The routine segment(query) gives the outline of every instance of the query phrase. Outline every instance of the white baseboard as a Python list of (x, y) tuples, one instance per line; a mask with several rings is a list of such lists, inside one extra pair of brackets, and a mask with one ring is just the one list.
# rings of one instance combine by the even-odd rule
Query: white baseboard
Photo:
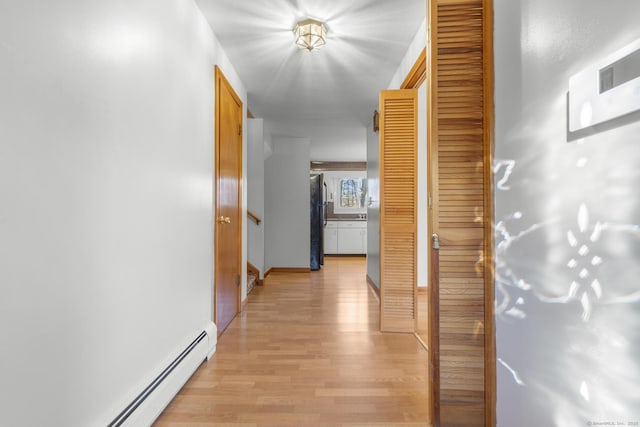
[(129, 427), (150, 426), (172, 400), (201, 364), (202, 362), (211, 358), (215, 352), (217, 340), (217, 327), (210, 321), (204, 328), (205, 335), (198, 334), (198, 339), (185, 348), (179, 356), (171, 361), (168, 366), (164, 368), (162, 372), (158, 372), (158, 377), (141, 392), (114, 421), (109, 424), (110, 427), (125, 426)]
[(216, 350), (217, 346), (217, 327), (213, 322), (209, 322), (205, 328), (205, 332), (207, 333), (208, 339), (208, 345), (207, 360), (210, 360), (213, 356)]

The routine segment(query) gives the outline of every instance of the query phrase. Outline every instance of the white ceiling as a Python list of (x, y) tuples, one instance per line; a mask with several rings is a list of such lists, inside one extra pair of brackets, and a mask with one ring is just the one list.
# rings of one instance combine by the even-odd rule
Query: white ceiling
[[(196, 0), (245, 85), (248, 92), (248, 107), (256, 117), (264, 118), (268, 128), (274, 137), (282, 136), (311, 138), (312, 160), (366, 160), (366, 127), (371, 121), (373, 112), (377, 107), (379, 91), (387, 87), (425, 16), (426, 0)], [(320, 50), (311, 52), (297, 48), (294, 43), (292, 30), (297, 20), (312, 16), (327, 23), (328, 30), (327, 45)]]

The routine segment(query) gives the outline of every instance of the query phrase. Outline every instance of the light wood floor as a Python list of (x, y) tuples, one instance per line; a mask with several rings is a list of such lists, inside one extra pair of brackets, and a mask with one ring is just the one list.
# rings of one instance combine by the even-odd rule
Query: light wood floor
[(417, 336), (420, 338), (426, 347), (428, 340), (428, 293), (426, 287), (418, 290), (417, 296), (416, 331)]
[(310, 426), (362, 427), (427, 426), (427, 353), (412, 334), (383, 334), (378, 331), (378, 300), (366, 283), (365, 258), (326, 258), (321, 272), (305, 273), (273, 273), (266, 278), (265, 287), (258, 287), (250, 294), (247, 310), (237, 317), (219, 339), (216, 353), (212, 360), (203, 364), (157, 421), (155, 426), (305, 427)]

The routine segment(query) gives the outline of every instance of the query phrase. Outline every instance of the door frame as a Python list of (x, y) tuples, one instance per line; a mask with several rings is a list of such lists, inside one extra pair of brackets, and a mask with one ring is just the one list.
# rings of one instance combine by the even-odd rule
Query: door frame
[[(236, 316), (238, 312), (239, 314), (242, 301), (242, 264), (243, 244), (242, 237), (243, 201), (242, 197), (243, 193), (243, 127), (244, 121), (243, 102), (217, 64), (214, 69), (214, 89), (215, 127), (214, 132), (215, 136), (214, 149), (214, 208), (213, 215), (214, 241), (214, 259), (213, 282), (214, 292), (212, 316), (214, 322), (218, 327), (218, 314), (217, 309), (218, 287), (216, 282), (217, 270), (219, 263), (218, 254), (220, 253), (219, 248), (221, 244), (219, 240), (220, 233), (218, 232), (220, 227), (217, 220), (217, 214), (219, 210), (219, 198), (220, 170), (219, 166), (221, 138), (220, 133), (221, 101), (220, 94), (223, 87), (228, 91), (240, 107), (241, 110), (238, 155), (238, 201), (237, 218), (232, 218), (232, 223), (238, 224), (237, 240), (238, 242), (238, 270), (240, 277), (240, 283), (236, 303)], [(224, 331), (218, 330), (218, 336)]]
[[(425, 47), (421, 52), (399, 88), (402, 89), (414, 89), (419, 90), (423, 84), (428, 88), (427, 76), (426, 51), (426, 41)], [(414, 328), (414, 334), (423, 346), (428, 350), (428, 345), (418, 332), (418, 325), (420, 318), (417, 312), (419, 306), (418, 301), (421, 290), (417, 280), (418, 274), (416, 269), (416, 280), (415, 286), (416, 298), (416, 302), (415, 306), (416, 310)], [(418, 264), (423, 261), (427, 264), (428, 278), (430, 281), (430, 259), (428, 255), (426, 260), (418, 259), (419, 243), (420, 237), (416, 229), (416, 268)], [(427, 209), (427, 227), (430, 220), (430, 216), (429, 209)], [(419, 177), (415, 176), (418, 183), (416, 186), (421, 192), (424, 189), (419, 188)], [(417, 212), (416, 217), (417, 223), (419, 223), (420, 218)], [(428, 141), (428, 128), (424, 139)], [(427, 307), (429, 307), (429, 300), (427, 295)], [(420, 144), (420, 136), (419, 134), (417, 143)], [(427, 166), (429, 165), (427, 157), (425, 159)], [(418, 166), (421, 160), (418, 158)], [(416, 149), (417, 156), (419, 149)], [(428, 292), (428, 289), (421, 288)], [(415, 170), (419, 171), (419, 167)], [(427, 169), (427, 174), (430, 172)]]

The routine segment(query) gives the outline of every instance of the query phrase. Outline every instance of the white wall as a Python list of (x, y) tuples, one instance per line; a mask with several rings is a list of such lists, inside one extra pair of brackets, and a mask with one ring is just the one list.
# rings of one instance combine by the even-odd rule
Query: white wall
[(310, 268), (310, 202), (309, 163), (310, 143), (309, 139), (299, 138), (273, 138), (273, 154), (265, 160), (265, 268), (268, 272), (271, 267)]
[(425, 49), (427, 37), (426, 22), (426, 16), (425, 19), (420, 26), (407, 50), (406, 54), (401, 61), (388, 86), (388, 89), (399, 89), (414, 65), (421, 52)]
[(428, 185), (427, 138), (427, 86), (426, 81), (418, 88), (418, 148), (417, 152), (418, 158), (418, 190), (417, 199), (418, 205), (417, 244), (417, 255), (418, 259), (417, 272), (418, 287), (427, 287), (428, 283), (428, 247), (431, 241), (428, 231)]
[(373, 123), (371, 123), (367, 129), (367, 172), (368, 194), (367, 199), (372, 201), (368, 204), (367, 211), (367, 274), (369, 278), (375, 286), (380, 287), (380, 188), (379, 181), (380, 175), (379, 152), (379, 133), (373, 132)]
[(347, 122), (344, 123), (338, 118), (328, 122), (324, 121), (320, 121), (314, 126), (310, 128), (308, 122), (296, 133), (292, 134), (291, 124), (287, 125), (288, 131), (287, 135), (304, 135), (310, 138), (311, 143), (310, 154), (311, 161), (348, 161), (357, 162), (366, 160), (366, 131), (364, 127), (360, 128), (353, 128), (352, 124)]
[(567, 94), (571, 75), (640, 37), (640, 7), (626, 0), (599, 1), (595, 0), (544, 0), (532, 1), (496, 0), (495, 5), (496, 124), (495, 147), (497, 283), (496, 281), (498, 381), (497, 417), (499, 426), (580, 426), (607, 422), (621, 426), (640, 421), (640, 293), (638, 283), (640, 272), (640, 204), (638, 196), (640, 177), (639, 122), (618, 126), (578, 141), (567, 140)]
[(0, 379), (0, 411), (3, 425), (54, 426), (105, 426), (140, 389), (212, 320), (213, 164), (213, 66), (218, 63), (244, 101), (247, 93), (193, 1), (173, 0), (158, 2), (149, 0), (75, 1), (63, 0), (55, 2), (3, 2), (0, 24), (0, 302)]
[(260, 270), (261, 278), (264, 274), (264, 231), (266, 225), (264, 221), (264, 165), (265, 135), (266, 131), (263, 119), (248, 119), (247, 127), (247, 193), (248, 195), (247, 208), (263, 220), (260, 224), (256, 224), (253, 220), (248, 221), (248, 234), (247, 257), (248, 261)]

